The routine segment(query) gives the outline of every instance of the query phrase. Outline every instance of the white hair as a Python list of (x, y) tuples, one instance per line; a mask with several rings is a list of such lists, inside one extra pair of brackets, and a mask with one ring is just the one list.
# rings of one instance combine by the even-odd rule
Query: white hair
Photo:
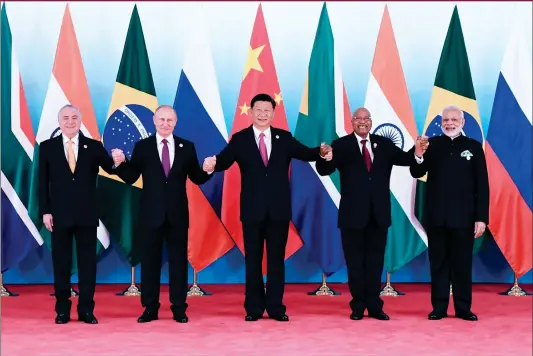
[(80, 120), (82, 119), (82, 115), (81, 112), (78, 107), (75, 106), (70, 104), (67, 104), (62, 107), (61, 108), (58, 112), (58, 122), (61, 118), (61, 115), (60, 115), (63, 110), (68, 108), (71, 109), (75, 110), (78, 114)]
[(455, 111), (459, 113), (462, 120), (464, 120), (464, 114), (462, 110), (462, 109), (457, 106), (453, 105), (449, 105), (445, 107), (444, 108), (441, 113), (441, 117), (443, 117), (445, 114), (446, 113), (450, 111)]

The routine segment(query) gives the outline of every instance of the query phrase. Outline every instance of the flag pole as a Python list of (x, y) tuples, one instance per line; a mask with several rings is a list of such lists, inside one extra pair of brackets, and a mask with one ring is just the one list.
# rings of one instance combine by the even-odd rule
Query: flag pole
[(187, 296), (209, 296), (213, 294), (205, 291), (198, 285), (197, 280), (197, 274), (196, 270), (193, 270), (193, 283), (187, 293)]
[(500, 292), (499, 295), (516, 296), (531, 296), (533, 293), (528, 292), (524, 290), (519, 286), (518, 282), (518, 278), (515, 272), (514, 277), (514, 282), (513, 286), (506, 291), (504, 292)]
[(320, 287), (314, 291), (306, 293), (309, 295), (322, 296), (330, 296), (341, 295), (341, 293), (335, 291), (328, 286), (326, 282), (326, 274), (322, 272), (322, 283)]
[(395, 296), (393, 297), (405, 295), (405, 293), (400, 292), (396, 290), (395, 289), (391, 284), (391, 274), (387, 271), (386, 278), (386, 284), (380, 293), (380, 296)]
[(8, 290), (3, 284), (3, 275), (4, 274), (0, 273), (0, 297), (7, 297), (18, 296), (19, 294), (14, 293)]
[(125, 291), (117, 293), (118, 296), (140, 296), (141, 292), (139, 288), (135, 285), (135, 267), (131, 266), (131, 283), (130, 285)]

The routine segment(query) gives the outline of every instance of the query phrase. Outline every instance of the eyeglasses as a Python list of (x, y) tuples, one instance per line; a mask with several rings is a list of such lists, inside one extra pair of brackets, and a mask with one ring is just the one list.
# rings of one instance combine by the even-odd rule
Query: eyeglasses
[(372, 120), (371, 117), (353, 117), (352, 120), (357, 120), (361, 121)]

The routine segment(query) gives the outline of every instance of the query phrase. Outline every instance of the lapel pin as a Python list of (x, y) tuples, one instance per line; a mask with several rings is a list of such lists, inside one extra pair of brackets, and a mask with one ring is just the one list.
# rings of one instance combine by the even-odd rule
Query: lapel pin
[(179, 147), (183, 147), (183, 144), (181, 143), (180, 142)]
[(279, 139), (279, 135), (276, 135), (275, 138), (278, 139)]
[(84, 145), (84, 149), (88, 148), (87, 147), (87, 145)]
[(376, 142), (375, 144), (374, 142), (373, 147), (376, 148), (377, 146)]

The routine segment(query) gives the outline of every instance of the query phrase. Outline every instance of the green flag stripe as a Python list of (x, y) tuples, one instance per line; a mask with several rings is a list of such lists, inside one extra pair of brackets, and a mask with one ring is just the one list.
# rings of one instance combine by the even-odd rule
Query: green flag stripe
[(441, 88), (455, 93), (474, 100), (476, 99), (471, 74), (462, 28), (457, 7), (455, 6), (449, 26), (446, 38), (443, 46), (434, 85)]
[(117, 77), (116, 82), (120, 83), (148, 94), (156, 96), (155, 86), (151, 75), (146, 75), (146, 73), (151, 73), (150, 65), (141, 22), (136, 5), (135, 4), (130, 21)]

